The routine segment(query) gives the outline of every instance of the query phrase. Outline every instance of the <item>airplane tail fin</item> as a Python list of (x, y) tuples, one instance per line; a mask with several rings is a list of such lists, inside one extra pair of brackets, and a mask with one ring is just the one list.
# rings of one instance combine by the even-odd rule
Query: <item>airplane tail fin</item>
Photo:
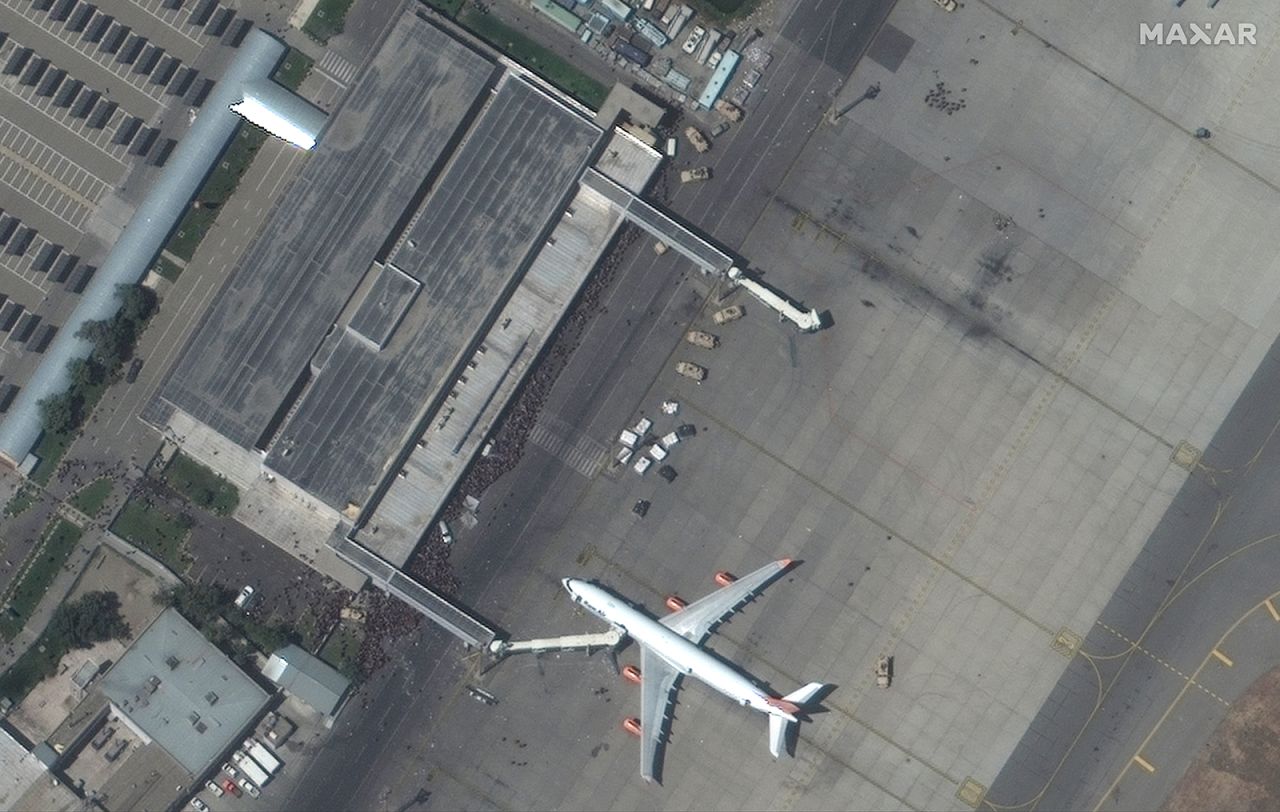
[[(822, 683), (809, 683), (803, 687), (782, 697), (777, 705), (793, 715), (802, 712), (805, 705), (812, 701), (813, 697), (826, 686)], [(780, 758), (787, 746), (786, 741), (787, 736), (793, 723), (782, 717), (770, 714), (768, 718), (769, 726), (769, 746), (771, 754), (776, 758)]]

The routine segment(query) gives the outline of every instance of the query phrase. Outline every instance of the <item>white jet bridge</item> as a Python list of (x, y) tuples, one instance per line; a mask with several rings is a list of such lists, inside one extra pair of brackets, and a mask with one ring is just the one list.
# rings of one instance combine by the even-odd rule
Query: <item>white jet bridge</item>
[(492, 655), (498, 658), (520, 653), (538, 653), (554, 651), (584, 650), (588, 651), (615, 647), (622, 639), (623, 633), (621, 629), (615, 628), (605, 632), (515, 641), (496, 639), (490, 643), (489, 650)]
[(751, 277), (739, 267), (731, 267), (727, 274), (728, 278), (744, 288), (762, 303), (779, 314), (780, 319), (789, 320), (804, 332), (814, 332), (822, 327), (822, 318), (816, 309), (802, 310), (784, 296)]

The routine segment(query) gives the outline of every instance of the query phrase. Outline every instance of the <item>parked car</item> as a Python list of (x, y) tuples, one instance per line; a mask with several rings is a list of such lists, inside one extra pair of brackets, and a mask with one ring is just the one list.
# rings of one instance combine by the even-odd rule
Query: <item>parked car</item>
[(638, 474), (642, 476), (645, 474), (653, 462), (648, 456), (640, 456), (634, 465), (633, 470)]
[(683, 52), (687, 54), (693, 54), (701, 43), (706, 33), (706, 29), (698, 24), (690, 34), (683, 44), (682, 47)]
[(143, 365), (143, 359), (139, 358), (134, 358), (129, 367), (125, 377), (127, 383), (131, 383), (135, 382)]
[(229, 778), (223, 780), (222, 785), (225, 791), (235, 797), (241, 797), (243, 793), (239, 786), (237, 786), (235, 782)]
[(193, 797), (190, 802), (190, 805), (199, 812), (209, 812), (209, 807), (205, 804), (203, 800), (198, 797)]
[(676, 430), (677, 435), (682, 439), (687, 439), (691, 437), (696, 436), (697, 432), (696, 426), (687, 423), (679, 426)]
[(239, 774), (235, 767), (229, 762), (225, 762), (221, 768), (222, 772), (224, 773), (232, 779), (238, 778)]
[(239, 778), (239, 785), (250, 797), (255, 799), (260, 797), (260, 791), (258, 787), (246, 777)]
[(214, 797), (222, 797), (225, 791), (213, 780), (207, 781), (205, 786)]
[(721, 121), (714, 125), (710, 131), (710, 135), (714, 138), (719, 136), (728, 131), (729, 127), (729, 123), (725, 121)]
[(677, 472), (669, 465), (664, 465), (659, 468), (658, 472), (659, 476), (669, 483), (674, 481), (677, 476)]
[(632, 512), (639, 517), (643, 518), (647, 513), (650, 507), (650, 502), (642, 499), (636, 502), (632, 509)]
[[(235, 607), (246, 611), (255, 594), (255, 588), (250, 585), (246, 585), (241, 590), (234, 602)], [(230, 768), (230, 765), (224, 765), (228, 773), (234, 777), (236, 773)]]

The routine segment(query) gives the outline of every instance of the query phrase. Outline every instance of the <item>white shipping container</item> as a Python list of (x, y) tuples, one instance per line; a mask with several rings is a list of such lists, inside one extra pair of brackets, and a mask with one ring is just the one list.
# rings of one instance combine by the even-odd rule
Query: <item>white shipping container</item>
[(282, 765), (280, 761), (264, 745), (253, 739), (246, 739), (244, 743), (244, 750), (250, 757), (270, 775), (274, 775)]

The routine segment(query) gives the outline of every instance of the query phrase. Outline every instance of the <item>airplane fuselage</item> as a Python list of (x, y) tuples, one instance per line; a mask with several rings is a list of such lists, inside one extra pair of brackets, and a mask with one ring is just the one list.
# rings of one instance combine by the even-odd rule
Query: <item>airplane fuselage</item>
[(774, 698), (737, 670), (652, 618), (639, 611), (605, 588), (579, 579), (565, 578), (563, 584), (575, 601), (597, 616), (623, 630), (626, 634), (664, 660), (681, 673), (695, 678), (742, 705), (795, 722), (795, 716), (770, 703)]

